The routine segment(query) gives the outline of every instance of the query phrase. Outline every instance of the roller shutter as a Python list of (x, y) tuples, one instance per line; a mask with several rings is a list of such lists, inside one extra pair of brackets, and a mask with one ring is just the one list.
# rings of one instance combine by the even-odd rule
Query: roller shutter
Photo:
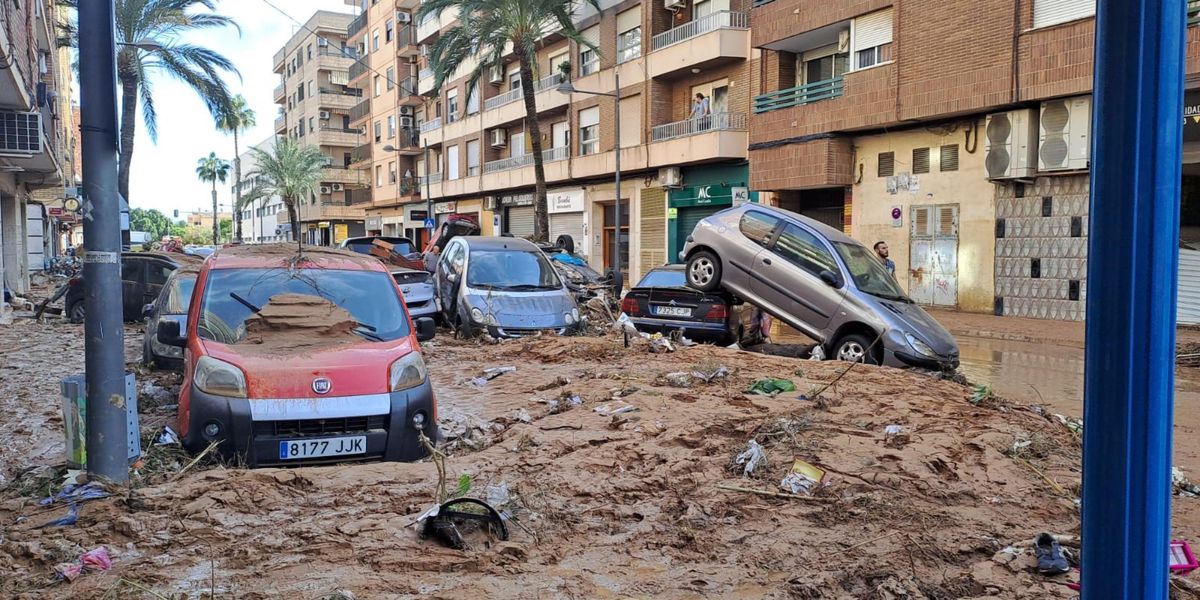
[(669, 262), (666, 249), (667, 244), (666, 233), (666, 196), (662, 187), (643, 190), (641, 194), (640, 229), (640, 272), (635, 274), (634, 280), (656, 267)]
[(580, 212), (574, 213), (559, 213), (549, 215), (549, 239), (553, 241), (557, 240), (558, 236), (566, 234), (572, 237), (576, 246), (576, 253), (582, 254), (585, 237), (583, 222), (584, 213)]
[(504, 225), (506, 231), (516, 237), (528, 237), (533, 235), (535, 226), (535, 211), (533, 206), (520, 206), (506, 208), (506, 219)]
[(1096, 6), (1095, 0), (1034, 0), (1033, 7), (1033, 27), (1037, 28), (1066, 22), (1094, 15)]
[[(703, 219), (713, 214), (726, 207), (721, 205), (720, 207), (701, 207), (679, 208), (676, 223), (676, 232), (679, 246), (682, 246), (687, 237), (691, 235), (696, 225)], [(670, 262), (679, 262), (678, 256), (668, 256)]]
[(1182, 324), (1200, 324), (1200, 251), (1185, 249), (1179, 249), (1177, 306), (1177, 323)]
[(28, 262), (28, 267), (31, 272), (44, 270), (45, 262), (44, 246), (45, 248), (43, 205), (35, 202), (30, 202), (26, 204), (27, 216), (27, 234), (26, 247)]

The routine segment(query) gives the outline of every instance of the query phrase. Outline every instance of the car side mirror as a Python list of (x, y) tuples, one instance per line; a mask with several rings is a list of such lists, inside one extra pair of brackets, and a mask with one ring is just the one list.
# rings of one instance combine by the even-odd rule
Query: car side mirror
[(448, 270), (446, 275), (446, 279), (452, 283), (457, 283), (459, 278), (459, 274), (452, 270)]
[(164, 345), (178, 347), (186, 347), (187, 337), (181, 334), (180, 325), (176, 320), (166, 319), (159, 322), (156, 332), (157, 340)]
[(819, 275), (820, 279), (828, 285), (835, 288), (840, 287), (840, 278), (834, 272), (827, 270), (822, 270)]
[(415, 320), (415, 324), (417, 332), (417, 338), (419, 342), (423, 342), (431, 340), (436, 336), (436, 325), (433, 319), (428, 317), (422, 317)]
[(142, 307), (142, 315), (143, 319), (147, 319), (151, 318), (153, 314), (154, 304), (149, 302)]

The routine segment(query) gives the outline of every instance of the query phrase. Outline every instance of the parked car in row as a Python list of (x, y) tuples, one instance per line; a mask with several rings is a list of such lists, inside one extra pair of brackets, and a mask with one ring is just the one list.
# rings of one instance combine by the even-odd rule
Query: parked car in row
[[(138, 321), (143, 318), (143, 307), (147, 304), (155, 301), (173, 271), (185, 264), (198, 264), (202, 259), (190, 255), (174, 252), (123, 252), (121, 256), (121, 283), (123, 303), (122, 307), (123, 319), (128, 322)], [(84, 299), (88, 282), (80, 275), (69, 280), (64, 302), (66, 316), (73, 323), (82, 323), (86, 314)]]
[(431, 274), (425, 270), (402, 269), (391, 268), (391, 273), (393, 278), (400, 287), (407, 309), (414, 320), (422, 317), (437, 318), (437, 311), (434, 299), (434, 288)]
[(520, 337), (546, 332), (560, 334), (573, 333), (579, 329), (581, 315), (573, 295), (543, 252), (533, 243), (520, 238), (459, 236), (451, 240), (442, 252), (435, 274), (434, 283), (441, 317), (465, 338), (485, 332), (496, 338)]
[(143, 315), (146, 320), (143, 344), (143, 363), (162, 369), (183, 371), (183, 348), (164, 344), (158, 340), (157, 333), (160, 323), (164, 321), (172, 321), (178, 324), (181, 331), (185, 329), (192, 294), (199, 271), (199, 264), (186, 264), (173, 272), (167, 280), (155, 302), (143, 306)]
[(658, 332), (666, 334), (678, 331), (694, 341), (728, 345), (735, 343), (753, 345), (762, 342), (762, 336), (753, 320), (754, 307), (737, 301), (732, 295), (722, 291), (704, 292), (688, 287), (684, 265), (668, 265), (650, 270), (622, 299), (621, 308), (639, 331), (650, 333)]
[(438, 439), (436, 402), (418, 343), (432, 338), (436, 327), (430, 318), (411, 319), (404, 305), (399, 286), (379, 260), (336, 249), (306, 249), (299, 263), (291, 243), (226, 248), (205, 262), (199, 271), (185, 329), (172, 320), (159, 321), (156, 337), (163, 344), (186, 348), (178, 424), (184, 445), (194, 453), (215, 442), (223, 455), (241, 457), (251, 466), (326, 462), (363, 459), (414, 460), (427, 456), (419, 434)]
[(871, 251), (840, 231), (809, 218), (782, 209), (756, 204), (746, 204), (711, 215), (697, 224), (679, 255), (686, 263), (688, 285), (706, 293), (723, 288), (752, 303), (822, 344), (827, 356), (849, 361), (951, 370), (959, 365), (959, 350), (953, 337), (935, 320), (908, 297)]

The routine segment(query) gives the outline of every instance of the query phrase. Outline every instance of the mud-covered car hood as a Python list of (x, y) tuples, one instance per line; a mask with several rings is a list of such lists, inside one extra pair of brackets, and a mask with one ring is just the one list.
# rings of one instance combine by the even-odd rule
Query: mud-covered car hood
[(894, 323), (893, 326), (913, 335), (931, 347), (934, 351), (943, 356), (957, 355), (958, 349), (955, 339), (945, 328), (922, 308), (915, 304), (878, 299), (873, 300)]
[(477, 308), (486, 315), (490, 314), (495, 320), (495, 325), (504, 328), (558, 328), (567, 326), (565, 315), (577, 308), (575, 301), (565, 289), (537, 292), (506, 292), (500, 291), (472, 290), (464, 297), (469, 310)]

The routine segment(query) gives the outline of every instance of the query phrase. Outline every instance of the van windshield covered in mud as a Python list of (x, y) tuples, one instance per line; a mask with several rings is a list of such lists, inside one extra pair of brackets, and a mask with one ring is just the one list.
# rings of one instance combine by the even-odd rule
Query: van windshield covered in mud
[(232, 345), (246, 339), (246, 320), (261, 311), (276, 297), (308, 296), (318, 298), (347, 313), (354, 320), (354, 333), (369, 341), (391, 341), (408, 336), (410, 332), (408, 320), (390, 275), (381, 272), (326, 269), (301, 269), (293, 271), (276, 268), (272, 269), (217, 269), (210, 272), (204, 291), (197, 332), (201, 338)]
[(467, 276), (467, 284), (472, 287), (487, 289), (520, 291), (542, 289), (557, 289), (562, 287), (561, 282), (552, 266), (540, 251), (508, 250), (486, 250), (478, 249), (472, 251)]

